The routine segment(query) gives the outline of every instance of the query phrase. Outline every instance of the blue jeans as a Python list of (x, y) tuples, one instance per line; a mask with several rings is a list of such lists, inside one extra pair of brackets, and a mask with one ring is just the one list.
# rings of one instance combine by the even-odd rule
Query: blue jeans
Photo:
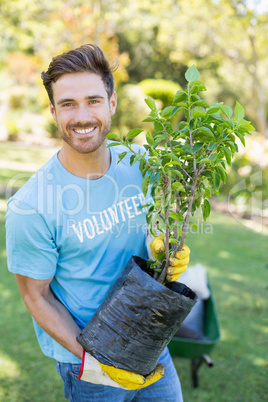
[(93, 401), (104, 402), (144, 402), (148, 401), (163, 402), (182, 402), (183, 400), (180, 382), (175, 368), (167, 348), (166, 348), (160, 357), (159, 361), (165, 365), (165, 375), (161, 379), (147, 387), (139, 390), (131, 391), (113, 387), (94, 384), (77, 379), (80, 367), (80, 364), (73, 364), (57, 362), (56, 370), (62, 378), (64, 383), (64, 397), (70, 401), (77, 402), (89, 402)]

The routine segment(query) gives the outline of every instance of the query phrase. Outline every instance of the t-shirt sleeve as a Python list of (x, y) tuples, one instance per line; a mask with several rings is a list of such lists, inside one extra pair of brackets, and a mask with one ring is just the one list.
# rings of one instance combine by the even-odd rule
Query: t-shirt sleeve
[(43, 280), (52, 278), (55, 274), (58, 256), (57, 248), (51, 232), (48, 227), (44, 219), (40, 214), (23, 202), (16, 200), (11, 200), (8, 205), (6, 217), (6, 244), (8, 268), (10, 272), (30, 277), (34, 279)]

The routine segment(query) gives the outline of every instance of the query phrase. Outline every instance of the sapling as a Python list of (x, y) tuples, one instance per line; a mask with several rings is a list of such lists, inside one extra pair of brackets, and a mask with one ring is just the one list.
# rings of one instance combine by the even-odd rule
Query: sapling
[[(249, 134), (254, 128), (249, 121), (244, 119), (245, 111), (241, 104), (237, 102), (234, 110), (229, 106), (219, 103), (210, 105), (198, 95), (200, 91), (207, 91), (204, 83), (199, 80), (199, 72), (194, 65), (186, 71), (185, 77), (188, 83), (185, 90), (178, 90), (171, 105), (160, 111), (152, 99), (148, 98), (144, 100), (151, 110), (149, 116), (143, 121), (154, 123), (153, 133), (147, 132), (144, 150), (136, 152), (133, 148), (132, 140), (144, 130), (138, 129), (131, 129), (126, 136), (117, 136), (113, 134), (108, 134), (107, 138), (116, 140), (108, 146), (119, 144), (126, 146), (126, 151), (120, 154), (119, 161), (123, 159), (128, 152), (132, 153), (130, 160), (131, 165), (137, 162), (143, 178), (142, 189), (145, 197), (149, 190), (153, 201), (143, 205), (148, 209), (147, 216), (148, 230), (151, 235), (164, 233), (165, 252), (158, 255), (157, 261), (148, 260), (148, 265), (160, 274), (153, 276), (161, 283), (165, 282), (166, 271), (170, 263), (170, 259), (183, 248), (190, 224), (196, 230), (196, 226), (190, 219), (201, 206), (204, 221), (209, 217), (211, 208), (209, 198), (214, 194), (219, 195), (219, 187), (221, 182), (225, 182), (227, 175), (227, 165), (231, 165), (232, 158), (238, 150), (237, 139), (245, 146), (245, 134)], [(176, 127), (172, 126), (171, 121), (182, 110), (184, 118)]]

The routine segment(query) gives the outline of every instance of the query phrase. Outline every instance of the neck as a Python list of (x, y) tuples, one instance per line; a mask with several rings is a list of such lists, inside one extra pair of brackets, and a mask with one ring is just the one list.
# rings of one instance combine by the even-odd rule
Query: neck
[(106, 140), (97, 150), (90, 153), (81, 153), (75, 150), (68, 144), (64, 142), (63, 146), (58, 155), (58, 159), (66, 170), (67, 170), (72, 174), (79, 177), (87, 179), (94, 180), (101, 178), (108, 170), (111, 162), (110, 151), (106, 146)]

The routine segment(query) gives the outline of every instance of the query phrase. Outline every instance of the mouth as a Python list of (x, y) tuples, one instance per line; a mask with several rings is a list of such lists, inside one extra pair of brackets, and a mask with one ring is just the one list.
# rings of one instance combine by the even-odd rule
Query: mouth
[(80, 129), (76, 128), (78, 129), (73, 129), (73, 130), (77, 135), (81, 136), (85, 136), (90, 134), (94, 131), (96, 127), (93, 127), (89, 128)]

